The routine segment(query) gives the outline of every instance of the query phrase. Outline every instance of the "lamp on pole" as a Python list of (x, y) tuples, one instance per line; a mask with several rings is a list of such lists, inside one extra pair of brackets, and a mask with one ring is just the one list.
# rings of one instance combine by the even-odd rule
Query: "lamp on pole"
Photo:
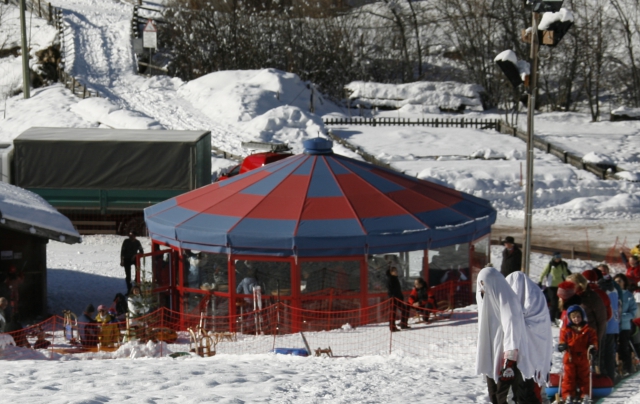
[[(495, 61), (507, 77), (513, 86), (517, 88), (521, 83), (528, 87), (527, 132), (526, 177), (525, 200), (525, 220), (523, 234), (524, 238), (523, 251), (524, 258), (521, 269), (529, 276), (530, 262), (534, 188), (534, 115), (536, 102), (537, 84), (538, 58), (540, 43), (549, 46), (556, 46), (573, 23), (573, 16), (571, 12), (562, 8), (563, 0), (526, 0), (525, 5), (532, 9), (531, 27), (530, 31), (523, 30), (522, 39), (530, 43), (530, 54), (531, 66), (529, 70), (527, 62), (518, 61), (514, 52), (510, 51), (503, 52), (496, 57)], [(528, 86), (522, 76), (528, 76)], [(539, 16), (543, 13), (542, 22)]]

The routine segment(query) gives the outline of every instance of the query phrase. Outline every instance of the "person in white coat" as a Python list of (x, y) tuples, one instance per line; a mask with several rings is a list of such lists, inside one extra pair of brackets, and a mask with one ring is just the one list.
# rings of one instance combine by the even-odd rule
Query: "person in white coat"
[(553, 344), (550, 318), (548, 314), (547, 301), (540, 287), (522, 272), (518, 271), (513, 273), (506, 277), (507, 282), (519, 299), (521, 304), (527, 333), (527, 346), (528, 350), (525, 356), (531, 360), (533, 374), (522, 373), (523, 383), (519, 385), (519, 402), (539, 402), (535, 393), (536, 385), (541, 386), (546, 383), (551, 367)]
[(490, 399), (493, 404), (500, 404), (507, 403), (508, 389), (513, 388), (515, 398), (519, 396), (517, 380), (522, 380), (521, 372), (526, 375), (533, 375), (534, 369), (528, 354), (527, 341), (527, 329), (525, 323), (520, 300), (513, 291), (503, 275), (494, 268), (488, 267), (481, 270), (477, 278), (478, 328), (478, 341), (476, 367), (477, 374), (485, 375)]

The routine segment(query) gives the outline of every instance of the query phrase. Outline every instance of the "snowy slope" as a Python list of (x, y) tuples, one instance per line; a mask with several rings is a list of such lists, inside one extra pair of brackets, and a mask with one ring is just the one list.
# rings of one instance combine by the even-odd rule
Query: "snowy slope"
[[(113, 355), (54, 356), (54, 360), (48, 360), (49, 354), (8, 347), (0, 355), (0, 359), (24, 359), (10, 362), (3, 374), (5, 383), (2, 394), (15, 403), (39, 402), (45, 398), (51, 403), (84, 402), (154, 402), (158, 403), (193, 402), (253, 403), (258, 402), (291, 403), (356, 403), (411, 402), (448, 403), (452, 402), (477, 403), (488, 402), (484, 380), (475, 374), (471, 350), (466, 360), (456, 355), (447, 358), (419, 357), (398, 351), (389, 356), (367, 355), (356, 358), (304, 358), (265, 354), (257, 355), (218, 355), (212, 358), (184, 357), (178, 359), (158, 358), (161, 352), (167, 353), (168, 346), (138, 346), (128, 343)], [(48, 250), (49, 307), (54, 314), (66, 309), (80, 312), (87, 303), (108, 304), (115, 294), (124, 288), (123, 271), (118, 265), (119, 248), (123, 238), (115, 236), (86, 236), (82, 244), (72, 246), (56, 242), (50, 243)], [(640, 399), (640, 376), (629, 380), (602, 403), (633, 403)], [(532, 277), (536, 280), (549, 257), (535, 253), (532, 258)], [(592, 268), (594, 262), (567, 259), (572, 272)], [(438, 346), (445, 351), (456, 351), (461, 341), (443, 340)], [(500, 247), (492, 247), (492, 262), (500, 266)], [(454, 335), (458, 327), (438, 324), (440, 331)], [(294, 334), (287, 346), (300, 347), (302, 342)], [(350, 346), (349, 355), (356, 355), (366, 347)], [(119, 358), (115, 360), (81, 360), (101, 356)], [(141, 237), (143, 247), (148, 250), (149, 240)], [(561, 356), (557, 353), (554, 359), (556, 369)]]

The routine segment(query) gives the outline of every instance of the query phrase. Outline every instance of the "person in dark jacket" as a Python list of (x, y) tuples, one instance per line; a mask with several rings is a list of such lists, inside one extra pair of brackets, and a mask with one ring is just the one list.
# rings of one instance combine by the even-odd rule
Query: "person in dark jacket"
[(503, 243), (505, 247), (502, 253), (502, 261), (500, 273), (505, 277), (514, 272), (521, 270), (522, 264), (522, 252), (515, 243), (514, 237), (509, 236), (505, 238)]
[(391, 332), (399, 331), (395, 324), (396, 312), (399, 308), (401, 312), (400, 327), (402, 329), (406, 329), (410, 328), (408, 325), (408, 308), (404, 303), (404, 296), (402, 292), (402, 288), (398, 276), (398, 272), (396, 267), (392, 267), (386, 272), (387, 280), (387, 285), (388, 295), (391, 300), (390, 317), (389, 324)]
[(90, 303), (86, 308), (81, 316), (77, 318), (78, 326), (78, 332), (82, 345), (86, 347), (91, 347), (96, 346), (98, 342), (98, 338), (99, 330), (98, 325), (93, 318), (95, 311), (95, 307)]
[(128, 238), (123, 241), (121, 249), (121, 255), (120, 266), (124, 267), (125, 272), (127, 289), (127, 293), (129, 293), (132, 285), (131, 280), (131, 267), (135, 262), (135, 255), (144, 253), (143, 249), (139, 240), (136, 239), (136, 234), (132, 231), (131, 231)]
[(600, 296), (595, 291), (590, 288), (588, 281), (581, 273), (574, 273), (567, 278), (568, 281), (575, 283), (576, 287), (575, 291), (581, 300), (581, 306), (585, 311), (587, 317), (587, 321), (590, 327), (596, 331), (598, 335), (598, 341), (602, 341), (606, 333), (607, 321), (608, 321), (607, 314), (606, 304)]
[(423, 311), (419, 311), (422, 315), (423, 320), (428, 323), (430, 319), (431, 310), (435, 309), (436, 305), (435, 298), (432, 293), (428, 290), (426, 282), (421, 278), (417, 278), (414, 282), (414, 287), (409, 296), (408, 301), (409, 305), (416, 308), (424, 308), (429, 310)]
[(114, 298), (111, 308), (115, 309), (117, 321), (124, 321), (126, 314), (128, 310), (128, 305), (127, 298), (121, 293), (117, 293)]
[(619, 285), (613, 281), (610, 275), (607, 274), (602, 280), (598, 281), (598, 285), (601, 290), (606, 293), (610, 301), (612, 312), (612, 317), (608, 320), (604, 339), (600, 341), (600, 371), (608, 376), (615, 381), (616, 379), (616, 358), (618, 337), (620, 330), (620, 303), (622, 292), (618, 293)]
[(620, 254), (622, 259), (625, 264), (627, 270), (626, 275), (629, 280), (631, 287), (635, 290), (639, 286), (640, 280), (640, 258), (636, 255), (632, 255), (628, 258), (621, 249)]

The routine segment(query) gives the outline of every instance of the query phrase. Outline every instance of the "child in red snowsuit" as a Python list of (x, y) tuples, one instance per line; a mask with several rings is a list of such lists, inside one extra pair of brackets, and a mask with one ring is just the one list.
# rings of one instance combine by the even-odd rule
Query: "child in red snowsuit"
[(409, 296), (408, 302), (410, 306), (417, 308), (425, 308), (430, 310), (419, 310), (422, 316), (423, 321), (429, 322), (431, 311), (436, 308), (435, 298), (432, 292), (428, 291), (426, 282), (421, 278), (417, 278), (414, 282), (414, 287)]
[[(589, 348), (594, 347), (590, 354), (595, 356), (595, 349), (597, 349), (598, 341), (596, 331), (590, 328), (586, 321), (586, 315), (583, 309), (577, 305), (568, 307), (567, 312), (570, 322), (567, 327), (563, 328), (560, 333), (558, 349), (562, 352), (566, 351), (563, 358), (564, 372), (562, 383), (562, 398), (567, 403), (580, 402), (572, 400), (575, 398), (585, 399), (589, 397), (590, 377)], [(579, 387), (580, 393), (576, 392)]]

